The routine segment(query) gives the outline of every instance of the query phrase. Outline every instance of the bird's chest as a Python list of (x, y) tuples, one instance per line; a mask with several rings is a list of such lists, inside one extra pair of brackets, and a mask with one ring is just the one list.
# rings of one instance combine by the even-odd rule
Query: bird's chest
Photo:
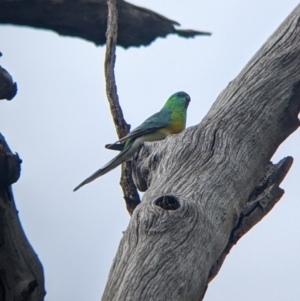
[(159, 130), (160, 133), (165, 135), (174, 134), (180, 133), (185, 127), (185, 125), (183, 121), (181, 120), (175, 120), (167, 127)]

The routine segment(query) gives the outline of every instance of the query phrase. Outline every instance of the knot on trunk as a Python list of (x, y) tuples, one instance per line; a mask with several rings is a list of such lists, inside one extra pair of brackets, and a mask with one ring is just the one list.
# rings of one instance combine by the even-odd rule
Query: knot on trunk
[(165, 210), (177, 210), (180, 206), (180, 204), (176, 197), (175, 197), (172, 195), (164, 195), (155, 200), (155, 205), (160, 207)]

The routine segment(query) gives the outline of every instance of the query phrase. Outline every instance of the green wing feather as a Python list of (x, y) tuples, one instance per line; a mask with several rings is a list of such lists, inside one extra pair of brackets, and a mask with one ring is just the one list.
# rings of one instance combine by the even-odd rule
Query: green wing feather
[(118, 151), (122, 151), (125, 145), (125, 143), (119, 144), (121, 143), (115, 143), (111, 144), (106, 144), (105, 147), (107, 149)]
[(105, 147), (109, 149), (116, 150), (122, 150), (124, 146), (124, 143), (129, 139), (133, 139), (153, 132), (159, 129), (161, 129), (169, 126), (171, 121), (171, 111), (167, 109), (163, 108), (160, 112), (154, 114), (147, 119), (139, 126), (132, 131), (127, 135), (123, 137), (119, 140), (112, 144), (107, 144)]

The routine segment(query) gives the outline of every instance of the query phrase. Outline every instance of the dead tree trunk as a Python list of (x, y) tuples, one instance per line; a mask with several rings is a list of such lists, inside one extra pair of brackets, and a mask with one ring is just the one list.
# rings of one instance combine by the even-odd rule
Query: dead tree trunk
[(299, 125), (298, 115), (300, 106), (300, 7), (299, 5), (253, 58), (237, 77), (220, 95), (201, 123), (188, 129), (179, 135), (175, 135), (162, 142), (146, 144), (135, 158), (134, 165), (134, 174), (138, 188), (145, 192), (142, 203), (134, 210), (131, 220), (118, 249), (102, 299), (103, 301), (146, 300), (198, 301), (202, 300), (209, 281), (216, 275), (226, 255), (239, 238), (268, 213), (284, 193), (279, 185), (292, 163), (292, 158), (286, 158), (274, 165), (269, 161), (278, 147)]
[[(0, 301), (40, 301), (44, 300), (45, 293), (44, 282), (43, 268), (36, 254), (27, 239), (20, 222), (14, 200), (11, 185), (17, 181), (20, 175), (20, 166), (22, 162), (17, 154), (13, 154), (9, 148), (0, 132)], [(0, 66), (0, 100), (4, 99), (11, 100), (17, 94), (17, 85), (13, 80), (11, 75), (5, 69)]]
[(20, 173), (20, 167), (21, 161), (17, 154), (13, 154), (8, 147), (2, 135), (0, 133), (0, 301), (43, 301), (45, 293), (43, 270), (42, 266), (36, 254), (29, 243), (21, 226), (10, 185), (18, 180)]

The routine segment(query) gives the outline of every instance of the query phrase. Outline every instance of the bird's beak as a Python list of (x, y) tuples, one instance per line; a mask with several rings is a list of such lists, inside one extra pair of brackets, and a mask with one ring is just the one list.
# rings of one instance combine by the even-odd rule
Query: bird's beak
[(187, 108), (191, 100), (189, 95), (187, 95), (185, 96), (186, 102), (186, 108)]

